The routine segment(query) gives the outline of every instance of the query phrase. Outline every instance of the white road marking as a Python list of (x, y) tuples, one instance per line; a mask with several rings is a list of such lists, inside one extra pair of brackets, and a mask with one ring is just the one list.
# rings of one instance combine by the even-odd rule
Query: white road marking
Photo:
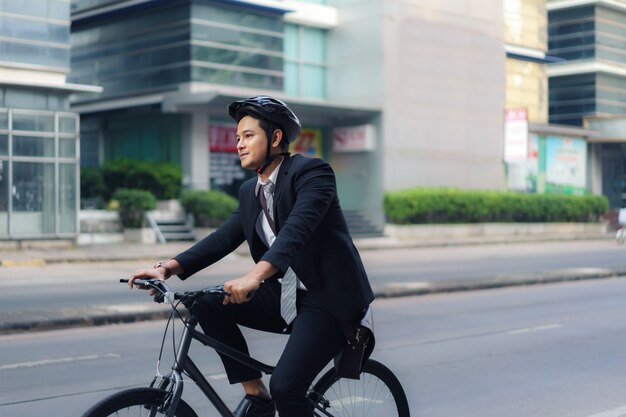
[(558, 328), (562, 327), (562, 324), (558, 323), (552, 323), (554, 324), (549, 324), (523, 328), (507, 331), (507, 334), (514, 335), (518, 334), (522, 334), (531, 332), (549, 330)]
[(0, 371), (6, 370), (10, 370), (22, 368), (29, 368), (48, 365), (64, 363), (76, 362), (94, 360), (104, 358), (120, 358), (121, 355), (112, 353), (108, 353), (103, 355), (96, 355), (98, 354), (91, 355), (72, 357), (59, 358), (53, 359), (46, 359), (35, 361), (24, 362), (11, 364), (0, 365)]
[(208, 378), (215, 380), (221, 380), (227, 378), (227, 377), (226, 373), (219, 373), (221, 374), (217, 374), (209, 375)]
[(626, 406), (622, 406), (611, 410), (606, 411), (596, 414), (587, 417), (622, 417), (626, 416)]

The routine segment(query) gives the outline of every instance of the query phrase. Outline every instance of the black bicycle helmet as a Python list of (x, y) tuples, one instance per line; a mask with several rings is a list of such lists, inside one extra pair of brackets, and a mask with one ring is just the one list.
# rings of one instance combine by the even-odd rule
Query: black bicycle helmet
[(298, 118), (288, 106), (280, 100), (267, 96), (256, 96), (250, 98), (236, 101), (229, 105), (229, 114), (238, 122), (246, 114), (252, 114), (267, 120), (270, 124), (270, 129), (266, 133), (268, 138), (266, 155), (265, 160), (261, 166), (257, 169), (257, 173), (262, 174), (273, 160), (279, 156), (284, 155), (289, 155), (288, 151), (270, 156), (270, 139), (274, 128), (282, 129), (283, 137), (287, 143), (293, 142), (297, 137), (301, 129), (301, 124)]
[(239, 112), (247, 108), (253, 112), (258, 114), (272, 123), (278, 126), (283, 132), (283, 136), (289, 144), (296, 139), (301, 129), (301, 124), (298, 118), (288, 106), (280, 100), (267, 96), (256, 96), (251, 98), (236, 101), (229, 105), (229, 113), (235, 120), (239, 120), (237, 116)]

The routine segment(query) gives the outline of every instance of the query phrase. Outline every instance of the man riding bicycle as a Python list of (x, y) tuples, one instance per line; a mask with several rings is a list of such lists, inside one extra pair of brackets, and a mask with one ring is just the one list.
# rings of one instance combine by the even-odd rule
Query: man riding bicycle
[(307, 390), (316, 376), (343, 347), (346, 339), (343, 329), (346, 323), (357, 323), (374, 298), (363, 264), (350, 236), (337, 196), (335, 176), (331, 167), (321, 159), (292, 155), (287, 152), (289, 144), (296, 139), (301, 127), (299, 119), (283, 101), (266, 96), (258, 96), (231, 103), (228, 114), (237, 121), (237, 146), (242, 168), (257, 171), (258, 176), (243, 183), (239, 191), (239, 206), (220, 228), (171, 260), (158, 262), (154, 268), (137, 271), (128, 283), (132, 287), (133, 280), (148, 278), (168, 279), (172, 274), (184, 279), (223, 258), (247, 241), (255, 266), (245, 275), (225, 283), (223, 288), (231, 294), (222, 300), (207, 295), (200, 300), (199, 323), (206, 334), (247, 354), (248, 348), (238, 325), (265, 331), (290, 334), (289, 339), (271, 377), (269, 391), (262, 381), (260, 372), (249, 368), (225, 356), (220, 356), (230, 383), (241, 383), (246, 395), (238, 407), (247, 409), (246, 416), (274, 416), (277, 409), (281, 417), (300, 417), (313, 416), (311, 404), (306, 398)]

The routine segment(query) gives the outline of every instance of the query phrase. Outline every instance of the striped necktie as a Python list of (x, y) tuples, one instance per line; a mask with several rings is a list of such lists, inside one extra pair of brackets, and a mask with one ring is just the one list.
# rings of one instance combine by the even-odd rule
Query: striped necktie
[[(294, 320), (297, 314), (296, 305), (297, 276), (291, 268), (288, 268), (282, 280), (281, 291), (281, 300), (280, 304), (281, 308), (281, 315), (288, 325)], [(275, 224), (271, 215), (271, 208), (273, 205), (273, 198), (274, 184), (270, 182), (262, 186), (259, 195), (260, 202), (266, 218), (275, 236), (277, 234)]]

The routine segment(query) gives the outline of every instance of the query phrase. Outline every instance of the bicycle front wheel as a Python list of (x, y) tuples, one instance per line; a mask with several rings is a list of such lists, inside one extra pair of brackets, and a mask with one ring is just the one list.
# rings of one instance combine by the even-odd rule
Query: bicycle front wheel
[[(122, 391), (104, 399), (95, 405), (85, 413), (81, 417), (104, 417), (119, 416), (132, 417), (161, 416), (165, 415), (166, 410), (161, 409), (167, 395), (166, 391), (154, 388), (136, 388)], [(174, 415), (177, 417), (198, 417), (188, 404), (180, 400)]]
[(408, 402), (402, 386), (395, 375), (385, 366), (379, 362), (370, 359), (366, 362), (358, 380), (342, 378), (337, 377), (334, 368), (325, 373), (315, 385), (310, 395), (316, 399), (316, 408), (326, 411), (324, 415), (330, 414), (334, 417), (410, 417)]

